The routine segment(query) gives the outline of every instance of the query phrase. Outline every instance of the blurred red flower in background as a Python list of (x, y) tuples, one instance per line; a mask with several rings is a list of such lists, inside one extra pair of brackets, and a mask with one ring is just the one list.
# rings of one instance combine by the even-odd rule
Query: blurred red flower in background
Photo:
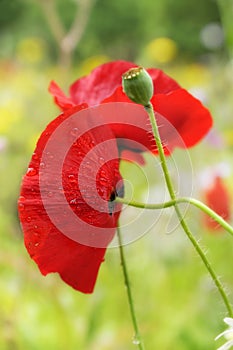
[[(203, 198), (205, 203), (220, 216), (227, 221), (229, 221), (231, 216), (231, 211), (230, 206), (231, 204), (229, 191), (224, 182), (223, 178), (219, 175), (215, 175), (212, 180), (211, 184), (205, 190), (203, 194)], [(211, 230), (220, 230), (221, 226), (215, 221), (207, 215), (204, 215), (204, 225)]]

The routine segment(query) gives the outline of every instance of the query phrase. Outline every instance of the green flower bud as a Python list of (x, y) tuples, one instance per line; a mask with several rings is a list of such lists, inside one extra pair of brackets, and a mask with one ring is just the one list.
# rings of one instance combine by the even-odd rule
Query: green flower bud
[(145, 69), (142, 67), (135, 67), (137, 68), (132, 68), (125, 73), (123, 74), (122, 79), (123, 90), (126, 95), (134, 102), (135, 102), (144, 106), (148, 105), (153, 95), (153, 83), (152, 79)]

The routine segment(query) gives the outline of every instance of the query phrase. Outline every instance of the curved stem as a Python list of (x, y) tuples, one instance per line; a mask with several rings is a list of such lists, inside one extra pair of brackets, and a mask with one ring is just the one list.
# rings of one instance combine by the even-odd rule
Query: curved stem
[(144, 350), (144, 346), (141, 340), (141, 338), (139, 328), (137, 322), (132, 295), (129, 279), (128, 271), (127, 268), (126, 261), (123, 248), (123, 244), (119, 227), (117, 229), (117, 233), (119, 245), (120, 255), (122, 268), (123, 270), (124, 280), (126, 288), (129, 305), (130, 311), (131, 316), (135, 334), (134, 337), (133, 342), (136, 346), (137, 344), (139, 350)]
[(180, 203), (189, 203), (193, 205), (201, 210), (206, 214), (210, 216), (213, 219), (228, 232), (232, 235), (233, 235), (233, 227), (228, 223), (219, 215), (205, 204), (198, 200), (193, 198), (185, 197), (176, 198), (175, 200), (171, 200), (163, 203), (157, 203), (153, 204), (143, 203), (135, 201), (129, 201), (125, 198), (117, 197), (115, 200), (120, 203), (139, 208), (146, 209), (151, 209), (151, 210), (168, 208)]
[(229, 301), (222, 285), (214, 271), (205, 255), (194, 236), (192, 234), (184, 219), (176, 200), (175, 190), (174, 190), (167, 166), (166, 159), (158, 128), (152, 105), (150, 102), (145, 108), (148, 114), (152, 128), (152, 130), (156, 143), (161, 162), (162, 169), (164, 174), (166, 185), (171, 198), (174, 202), (174, 207), (181, 226), (197, 252), (202, 260), (207, 269), (211, 276), (223, 300), (228, 311), (230, 317), (233, 317), (233, 312)]

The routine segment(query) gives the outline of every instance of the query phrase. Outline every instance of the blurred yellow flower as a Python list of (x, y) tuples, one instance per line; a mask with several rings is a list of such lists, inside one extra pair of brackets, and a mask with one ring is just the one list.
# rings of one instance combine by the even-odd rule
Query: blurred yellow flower
[(22, 117), (23, 113), (23, 107), (16, 101), (10, 101), (0, 106), (0, 116), (1, 114), (0, 123), (0, 134), (4, 135), (8, 134), (8, 133), (12, 126), (18, 122)]
[(81, 75), (86, 75), (90, 73), (90, 71), (91, 71), (98, 66), (107, 62), (110, 61), (110, 58), (104, 55), (95, 55), (97, 56), (92, 56), (83, 61), (80, 67), (81, 73)]
[(228, 146), (233, 146), (233, 131), (230, 127), (229, 129), (224, 130), (223, 137), (224, 135), (224, 140), (225, 140)]
[(33, 37), (29, 37), (20, 41), (17, 46), (17, 57), (21, 60), (28, 63), (37, 63), (41, 61), (44, 57), (45, 47), (44, 42), (39, 38)]
[(179, 66), (173, 67), (168, 72), (174, 79), (179, 81), (180, 85), (188, 89), (199, 86), (203, 86), (208, 85), (209, 82), (211, 77), (209, 68), (206, 66), (195, 62), (187, 64), (183, 64)]
[(165, 37), (161, 37), (153, 40), (146, 46), (145, 50), (146, 54), (150, 60), (160, 63), (168, 63), (175, 59), (176, 55), (177, 55), (178, 49), (176, 43), (172, 39)]

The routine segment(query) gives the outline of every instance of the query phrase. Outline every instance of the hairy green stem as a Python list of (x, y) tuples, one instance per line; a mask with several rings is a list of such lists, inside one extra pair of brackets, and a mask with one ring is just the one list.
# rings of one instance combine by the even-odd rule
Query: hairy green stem
[(233, 312), (229, 301), (222, 285), (208, 260), (197, 241), (191, 232), (184, 219), (181, 211), (176, 201), (176, 197), (175, 193), (169, 173), (167, 165), (164, 151), (159, 132), (158, 127), (154, 113), (153, 107), (150, 102), (145, 108), (148, 114), (152, 128), (152, 130), (158, 150), (159, 156), (161, 161), (161, 165), (164, 175), (167, 188), (171, 198), (174, 202), (174, 207), (181, 226), (189, 239), (205, 265), (213, 280), (223, 300), (228, 311), (229, 316), (231, 317), (233, 316)]
[(121, 233), (119, 227), (118, 227), (117, 231), (117, 235), (119, 244), (120, 256), (122, 268), (123, 269), (124, 281), (126, 288), (128, 300), (130, 311), (131, 316), (134, 329), (134, 336), (133, 343), (138, 346), (138, 350), (144, 350), (144, 346), (141, 340), (141, 337), (136, 317), (132, 295), (129, 278), (124, 252), (122, 239), (121, 237)]
[(153, 204), (149, 203), (143, 203), (136, 201), (129, 201), (125, 198), (117, 197), (116, 200), (117, 202), (131, 206), (144, 209), (148, 209), (152, 210), (168, 208), (173, 206), (176, 204), (185, 203), (189, 203), (193, 205), (201, 210), (206, 214), (210, 216), (213, 219), (223, 228), (232, 235), (233, 235), (233, 227), (228, 223), (219, 215), (214, 211), (206, 205), (200, 201), (196, 199), (187, 197), (179, 197), (173, 200), (168, 201), (163, 203), (157, 203)]

